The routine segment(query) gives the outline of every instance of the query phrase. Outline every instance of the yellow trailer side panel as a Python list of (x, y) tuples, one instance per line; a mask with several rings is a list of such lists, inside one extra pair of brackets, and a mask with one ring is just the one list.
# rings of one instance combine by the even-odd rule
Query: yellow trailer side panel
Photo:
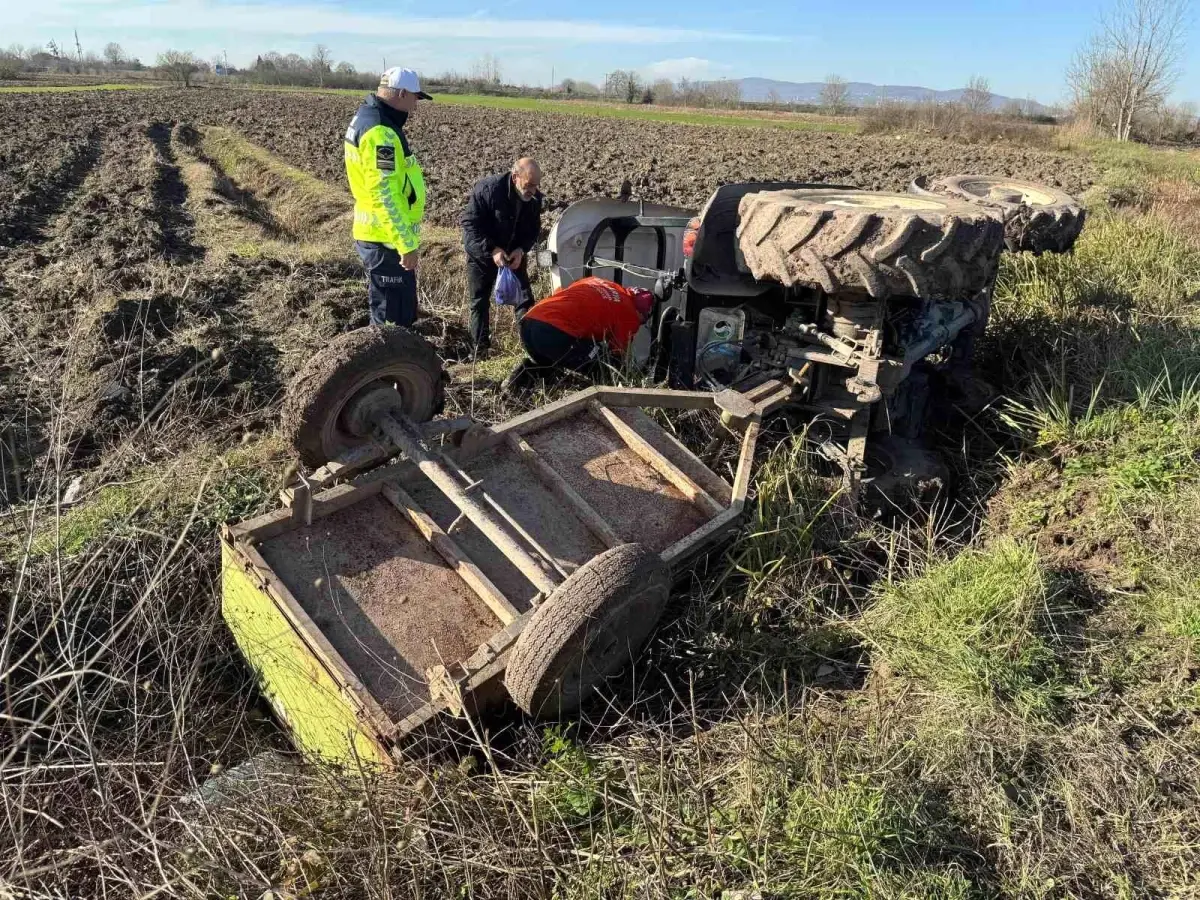
[(236, 641), (257, 677), (262, 690), (282, 722), (292, 731), (296, 744), (304, 752), (334, 763), (390, 765), (390, 758), (376, 734), (358, 716), (356, 706), (299, 635), (269, 594), (250, 576), (235, 549), (222, 540), (222, 613)]

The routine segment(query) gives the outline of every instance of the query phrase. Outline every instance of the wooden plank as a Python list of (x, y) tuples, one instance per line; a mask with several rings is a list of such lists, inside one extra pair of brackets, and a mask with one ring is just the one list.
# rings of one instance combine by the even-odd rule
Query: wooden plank
[(644, 436), (651, 433), (660, 438), (671, 446), (671, 461), (687, 474), (721, 503), (726, 506), (732, 499), (732, 486), (711, 469), (672, 434), (657, 423), (641, 409), (633, 407), (620, 410), (617, 414)]
[(662, 552), (661, 557), (666, 564), (673, 567), (681, 565), (719, 543), (727, 537), (729, 532), (736, 528), (743, 513), (743, 509), (739, 507), (731, 507)]
[(395, 481), (384, 483), (381, 491), (384, 497), (403, 513), (432, 546), (500, 620), (505, 626), (519, 617), (519, 612), (508, 599), (467, 555), (462, 549)]
[(612, 548), (624, 542), (597, 511), (580, 496), (562, 476), (547, 463), (527, 441), (515, 434), (509, 433), (508, 442), (517, 455), (529, 465), (537, 476), (562, 500), (568, 505), (586, 527), (606, 546)]
[[(377, 494), (381, 488), (379, 481), (360, 484), (342, 484), (314, 495), (312, 499), (312, 522), (316, 521)], [(249, 521), (230, 530), (236, 537), (257, 543), (302, 526), (303, 522), (294, 521), (292, 510), (285, 508)]]
[[(485, 493), (485, 501), (498, 510), (502, 518), (498, 519), (471, 496), (473, 484), (463, 482), (465, 475), (457, 465), (437, 449), (428, 445), (415, 430), (410, 422), (384, 414), (377, 422), (378, 427), (394, 441), (422, 472), (518, 569), (539, 591), (552, 592), (557, 583), (542, 567), (541, 563), (525, 549), (509, 529), (516, 531), (533, 546), (538, 547)], [(502, 519), (509, 519), (507, 529)]]
[(715, 394), (705, 391), (688, 391), (654, 388), (601, 387), (597, 389), (598, 398), (605, 406), (620, 407), (653, 407), (675, 409), (709, 409), (715, 407)]
[(568, 417), (584, 408), (599, 392), (599, 388), (591, 387), (566, 397), (556, 402), (529, 412), (494, 427), (493, 431), (498, 435), (505, 435), (510, 432), (520, 434), (524, 434)]
[(395, 726), (378, 702), (336, 650), (257, 550), (244, 540), (234, 543), (235, 549), (249, 564), (253, 572), (265, 585), (267, 591), (314, 654), (347, 691), (353, 696), (372, 725), (382, 736), (389, 738), (394, 734)]
[(308, 479), (311, 485), (323, 488), (332, 484), (340, 478), (347, 478), (376, 463), (385, 461), (396, 453), (396, 448), (389, 443), (386, 444), (373, 439), (369, 439), (364, 443), (352, 448), (316, 470)]
[(732, 496), (732, 507), (740, 509), (744, 507), (747, 494), (757, 440), (761, 429), (761, 420), (755, 419), (749, 423), (743, 436)]
[[(389, 442), (383, 442), (368, 437), (365, 442), (354, 447), (317, 469), (307, 480), (312, 489), (327, 488), (339, 480), (351, 478), (380, 463), (385, 462), (398, 453), (398, 449)], [(466, 430), (474, 421), (469, 417), (456, 417), (451, 419), (434, 420), (420, 425), (419, 429), (426, 439), (447, 435)], [(281, 490), (281, 500), (286, 505), (291, 505), (295, 485)]]
[(679, 490), (691, 501), (702, 507), (709, 514), (719, 514), (726, 508), (719, 503), (690, 477), (656, 449), (632, 427), (613, 412), (594, 400), (588, 404), (589, 411), (600, 421), (611, 427), (626, 444), (632, 450)]

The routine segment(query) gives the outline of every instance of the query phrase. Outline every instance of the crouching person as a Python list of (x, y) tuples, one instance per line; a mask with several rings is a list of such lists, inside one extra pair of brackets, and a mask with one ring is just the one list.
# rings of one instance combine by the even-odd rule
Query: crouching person
[(637, 332), (653, 311), (654, 298), (649, 290), (625, 287), (604, 279), (590, 277), (572, 283), (529, 308), (520, 322), (519, 330), (522, 343), (530, 359), (522, 362), (503, 384), (504, 391), (518, 391), (527, 388), (535, 378), (544, 378), (552, 372), (568, 369), (586, 375), (592, 374), (600, 358), (607, 354), (619, 357), (626, 354)]

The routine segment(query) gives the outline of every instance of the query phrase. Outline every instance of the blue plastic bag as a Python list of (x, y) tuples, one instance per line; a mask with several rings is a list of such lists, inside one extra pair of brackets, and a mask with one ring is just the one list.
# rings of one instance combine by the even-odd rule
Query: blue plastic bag
[(496, 305), (508, 305), (517, 306), (521, 303), (523, 291), (520, 281), (514, 272), (506, 266), (502, 266), (499, 270), (493, 293), (493, 298)]

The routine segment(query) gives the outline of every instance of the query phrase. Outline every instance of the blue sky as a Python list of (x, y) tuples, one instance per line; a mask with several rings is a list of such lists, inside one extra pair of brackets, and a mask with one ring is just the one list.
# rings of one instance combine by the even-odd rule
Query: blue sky
[[(365, 71), (402, 63), (428, 73), (468, 69), (474, 59), (489, 51), (499, 57), (506, 79), (537, 85), (567, 76), (596, 81), (613, 68), (634, 68), (649, 76), (709, 78), (759, 76), (795, 81), (817, 81), (834, 72), (852, 81), (919, 85), (937, 89), (960, 88), (973, 73), (988, 77), (995, 93), (1053, 102), (1063, 96), (1063, 71), (1072, 53), (1094, 28), (1100, 7), (1084, 0), (1008, 0), (968, 6), (958, 0), (815, 2), (808, 0), (691, 0), (652, 4), (631, 0), (573, 5), (537, 0), (448, 0), (427, 6), (408, 0), (368, 2), (185, 0), (0, 0), (0, 46), (16, 43), (42, 45), (52, 38), (69, 45), (75, 27), (85, 48), (98, 51), (111, 40), (148, 62), (168, 45), (212, 58), (225, 51), (234, 65), (250, 62), (258, 51), (309, 53), (314, 43), (328, 44), (336, 60), (348, 60)], [(1177, 99), (1200, 100), (1200, 28), (1193, 20)]]

